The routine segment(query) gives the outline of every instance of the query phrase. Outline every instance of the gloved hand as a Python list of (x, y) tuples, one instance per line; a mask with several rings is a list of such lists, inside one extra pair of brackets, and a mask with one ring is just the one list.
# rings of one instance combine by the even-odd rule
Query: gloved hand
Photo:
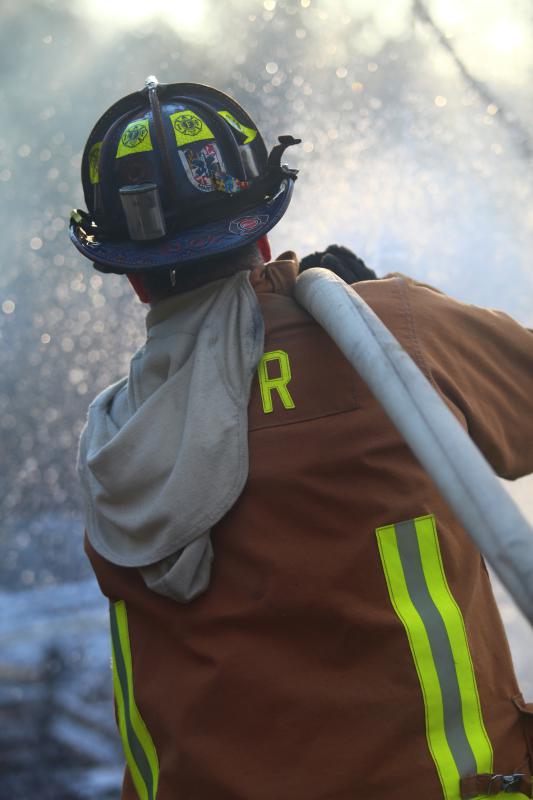
[(360, 281), (371, 280), (377, 279), (376, 273), (365, 265), (364, 261), (346, 247), (335, 245), (331, 245), (321, 252), (316, 252), (304, 257), (300, 263), (300, 272), (313, 267), (321, 267), (330, 270), (349, 284)]

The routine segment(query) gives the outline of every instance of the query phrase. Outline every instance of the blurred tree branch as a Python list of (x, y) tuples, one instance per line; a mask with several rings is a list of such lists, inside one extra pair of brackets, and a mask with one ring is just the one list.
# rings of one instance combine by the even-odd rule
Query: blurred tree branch
[(495, 106), (498, 110), (498, 117), (500, 121), (510, 132), (522, 155), (528, 160), (532, 160), (533, 154), (533, 146), (530, 134), (520, 121), (515, 113), (508, 109), (503, 103), (498, 100), (484, 82), (474, 77), (470, 71), (461, 59), (450, 40), (434, 20), (422, 0), (413, 0), (413, 17), (429, 27), (433, 32), (441, 45), (449, 54), (466, 82), (488, 106)]

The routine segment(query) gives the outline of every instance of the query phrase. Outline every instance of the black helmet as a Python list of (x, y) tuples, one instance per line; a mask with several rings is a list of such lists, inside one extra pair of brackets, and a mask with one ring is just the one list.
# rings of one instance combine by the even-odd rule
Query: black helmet
[(70, 234), (73, 244), (103, 272), (132, 273), (154, 268), (168, 268), (242, 247), (260, 238), (280, 220), (289, 204), (297, 171), (281, 165), (281, 157), (285, 148), (300, 141), (290, 136), (279, 136), (279, 142), (268, 156), (264, 141), (249, 115), (226, 94), (205, 85), (184, 83), (161, 85), (151, 76), (144, 89), (123, 98), (108, 109), (94, 126), (84, 150), (82, 162), (82, 182), (88, 211), (74, 210), (71, 217)]

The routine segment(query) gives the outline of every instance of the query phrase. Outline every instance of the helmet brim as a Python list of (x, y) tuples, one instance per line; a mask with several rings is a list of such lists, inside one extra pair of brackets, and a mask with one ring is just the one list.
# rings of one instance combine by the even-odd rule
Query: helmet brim
[(100, 241), (79, 223), (72, 221), (70, 227), (70, 238), (79, 251), (104, 271), (119, 273), (137, 273), (176, 266), (207, 258), (251, 244), (259, 239), (276, 225), (284, 214), (290, 202), (294, 185), (294, 179), (286, 178), (273, 198), (249, 209), (220, 220), (197, 226), (188, 230), (171, 233), (160, 239), (147, 242), (138, 242), (127, 239), (116, 241)]

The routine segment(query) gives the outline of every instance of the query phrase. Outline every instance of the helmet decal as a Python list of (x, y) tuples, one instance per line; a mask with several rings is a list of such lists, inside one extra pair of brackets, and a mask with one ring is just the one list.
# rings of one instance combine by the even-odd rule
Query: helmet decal
[(149, 125), (149, 120), (145, 118), (135, 120), (129, 123), (121, 136), (116, 155), (116, 159), (135, 153), (149, 151), (153, 150), (150, 134)]
[(181, 146), (190, 144), (190, 142), (216, 138), (207, 125), (197, 114), (190, 110), (186, 109), (185, 110), (174, 113), (169, 116), (172, 123), (175, 135), (177, 145)]
[(239, 235), (246, 235), (253, 232), (267, 223), (269, 219), (269, 215), (260, 215), (254, 214), (245, 216), (232, 220), (229, 225), (229, 231)]
[(102, 141), (94, 143), (90, 149), (89, 156), (89, 173), (90, 183), (94, 185), (99, 183), (99, 158)]
[(185, 170), (187, 177), (194, 186), (201, 191), (206, 192), (215, 191), (214, 175), (217, 173), (223, 173), (225, 168), (218, 148), (215, 143), (208, 143), (203, 146), (193, 148), (193, 147), (178, 151), (179, 155)]
[(253, 141), (257, 135), (257, 130), (246, 126), (241, 123), (228, 111), (221, 110), (217, 113), (228, 122), (230, 126), (245, 136), (243, 144), (247, 144)]
[(249, 188), (249, 181), (244, 181), (227, 174), (221, 173), (219, 174), (215, 174), (213, 178), (215, 187), (218, 191), (230, 194), (234, 194)]

